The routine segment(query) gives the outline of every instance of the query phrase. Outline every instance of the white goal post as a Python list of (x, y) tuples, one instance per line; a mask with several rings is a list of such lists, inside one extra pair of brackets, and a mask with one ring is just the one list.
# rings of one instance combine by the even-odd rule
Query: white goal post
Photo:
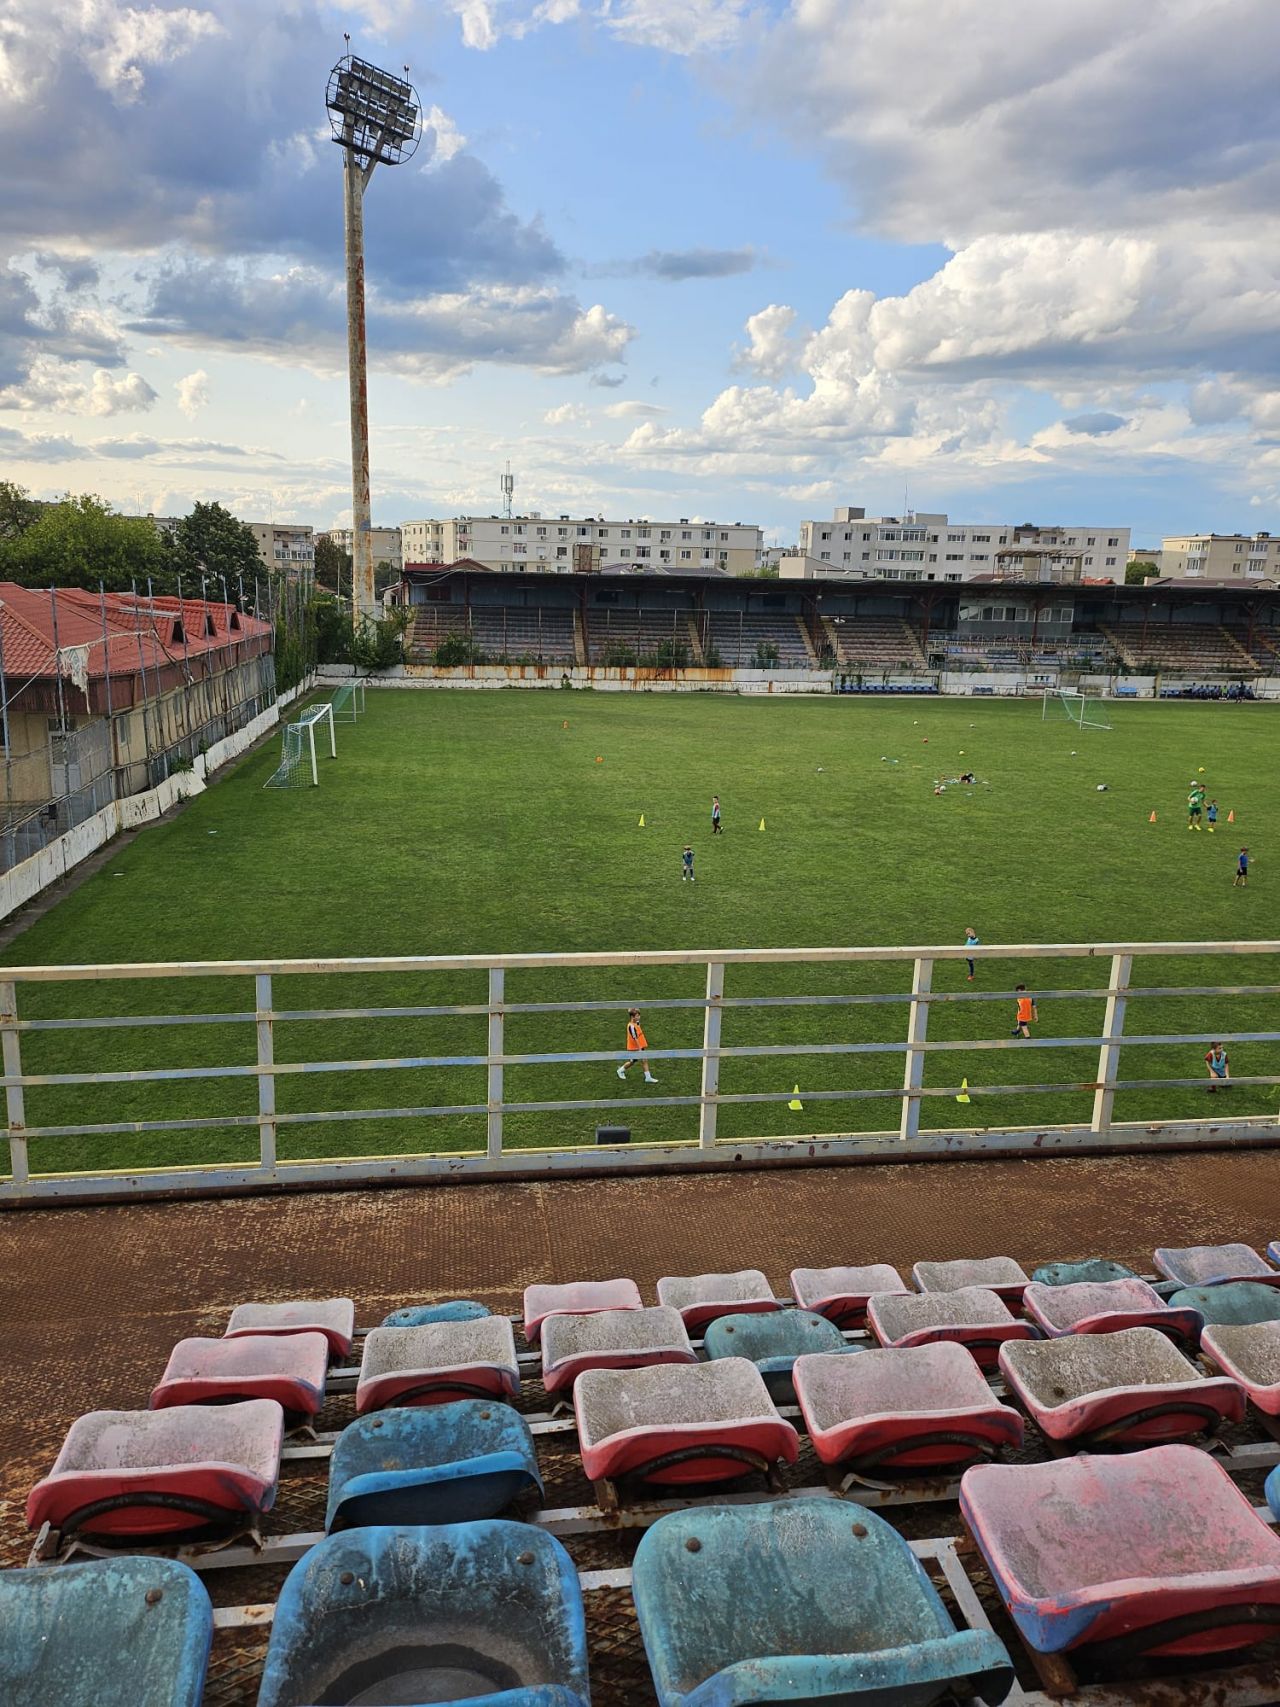
[(1045, 688), (1042, 699), (1042, 721), (1048, 719), (1052, 703), (1059, 705), (1068, 720), (1081, 729), (1096, 729), (1109, 731), (1112, 727), (1107, 718), (1104, 701), (1099, 696), (1091, 696), (1065, 690)]
[(284, 728), (282, 751), (279, 766), (263, 787), (270, 789), (284, 789), (319, 785), (316, 746), (316, 727), (327, 725), (331, 758), (336, 758), (336, 740), (332, 705), (327, 702), (309, 708), (301, 717)]

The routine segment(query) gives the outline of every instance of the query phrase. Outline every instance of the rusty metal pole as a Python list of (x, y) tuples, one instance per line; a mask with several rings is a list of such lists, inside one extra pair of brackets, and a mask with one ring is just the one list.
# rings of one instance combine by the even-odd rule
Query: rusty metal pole
[(373, 163), (363, 167), (353, 146), (343, 149), (350, 421), (352, 465), (352, 625), (358, 630), (364, 622), (376, 619), (375, 582), (372, 543), (366, 354), (366, 326), (363, 227), (363, 194)]

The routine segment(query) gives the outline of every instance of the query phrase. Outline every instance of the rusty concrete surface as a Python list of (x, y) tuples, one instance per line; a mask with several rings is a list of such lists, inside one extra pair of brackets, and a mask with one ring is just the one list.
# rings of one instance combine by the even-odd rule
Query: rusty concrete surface
[[(433, 1187), (0, 1213), (0, 1563), (21, 1564), (30, 1545), (22, 1517), (27, 1490), (49, 1468), (72, 1420), (89, 1409), (142, 1408), (175, 1343), (184, 1336), (220, 1334), (233, 1307), (247, 1300), (352, 1295), (361, 1327), (403, 1304), (462, 1296), (514, 1313), (527, 1283), (631, 1276), (649, 1303), (660, 1275), (761, 1268), (782, 1294), (791, 1268), (890, 1262), (908, 1277), (913, 1261), (1010, 1256), (1029, 1270), (1040, 1262), (1103, 1255), (1149, 1272), (1154, 1246), (1242, 1241), (1259, 1249), (1280, 1234), (1280, 1151), (1252, 1151), (774, 1170), (759, 1173)], [(590, 1596), (594, 1698), (601, 1707), (641, 1707), (652, 1700), (628, 1596)], [(253, 1701), (265, 1637), (256, 1632), (216, 1640), (207, 1707), (240, 1707)], [(273, 1532), (318, 1527), (323, 1517), (324, 1475), (286, 1473)], [(550, 1504), (578, 1503), (590, 1498), (571, 1442), (543, 1455)], [(281, 1576), (260, 1571), (208, 1577), (219, 1602), (267, 1597)], [(588, 1538), (570, 1548), (583, 1567), (627, 1563), (636, 1539)], [(915, 1533), (950, 1533), (955, 1511), (925, 1507)], [(349, 1418), (350, 1398), (326, 1405), (322, 1427), (341, 1427)], [(807, 1446), (798, 1469), (802, 1481), (816, 1475)]]

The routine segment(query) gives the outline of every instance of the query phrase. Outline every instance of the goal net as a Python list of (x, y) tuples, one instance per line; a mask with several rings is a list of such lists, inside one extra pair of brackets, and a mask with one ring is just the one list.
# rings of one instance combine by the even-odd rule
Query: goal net
[(1105, 702), (1099, 697), (1059, 690), (1045, 690), (1043, 697), (1042, 721), (1049, 717), (1051, 705), (1057, 704), (1069, 721), (1081, 729), (1088, 728), (1110, 731), (1111, 725), (1107, 717)]
[(330, 703), (335, 721), (355, 723), (365, 710), (365, 689), (363, 681), (351, 681), (340, 686)]
[(332, 705), (326, 704), (312, 708), (299, 719), (284, 727), (281, 760), (276, 770), (263, 786), (268, 789), (282, 789), (318, 786), (319, 780), (316, 746), (316, 731), (327, 726), (330, 756), (337, 757)]

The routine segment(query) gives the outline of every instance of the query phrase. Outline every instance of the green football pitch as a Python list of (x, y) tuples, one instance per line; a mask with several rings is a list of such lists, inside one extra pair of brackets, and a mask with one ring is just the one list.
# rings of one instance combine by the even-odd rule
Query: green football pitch
[[(1120, 703), (1109, 707), (1110, 731), (1084, 730), (1030, 702), (378, 690), (358, 726), (338, 726), (339, 759), (323, 758), (319, 789), (263, 791), (280, 747), (275, 738), (169, 821), (144, 831), (8, 947), (8, 964), (501, 952), (890, 944), (959, 944), (971, 923), (985, 943), (1260, 939), (1280, 934), (1271, 851), (1278, 843), (1277, 711), (1256, 705)], [(609, 1098), (609, 1110), (508, 1115), (507, 1145), (590, 1142), (596, 1121), (624, 1119), (637, 1139), (693, 1137), (697, 1110), (641, 1106), (645, 1096), (697, 1093), (697, 1061), (656, 1062), (657, 1087), (618, 1082), (609, 1063), (508, 1068), (509, 1101)], [(25, 1033), (27, 1072), (87, 1072), (252, 1062), (254, 1027), (245, 1023)], [(26, 1099), (31, 1126), (253, 1114), (253, 1080), (32, 1088)], [(343, 1060), (484, 1052), (483, 1017), (379, 1018), (279, 1023), (278, 1061)], [(278, 1080), (279, 1109), (306, 1112), (484, 1103), (484, 1070), (472, 1067), (301, 1074)], [(1101, 988), (1105, 961), (983, 963), (972, 987), (960, 961), (937, 966), (934, 989), (1002, 996), (935, 1007), (931, 1039), (1006, 1036), (1019, 978), (1038, 992)], [(252, 980), (241, 979), (19, 986), (23, 1018), (251, 1010)], [(253, 1128), (35, 1140), (34, 1170), (246, 1159), (257, 1153)], [(898, 1041), (906, 1030), (905, 1004), (742, 1008), (725, 1013), (724, 1044)], [(282, 1126), (282, 1157), (483, 1147), (482, 1116)], [(485, 1001), (482, 974), (276, 979), (276, 1007), (384, 1007)], [(721, 1090), (779, 1093), (900, 1086), (899, 1055), (745, 1057), (724, 1063)], [(702, 995), (700, 968), (508, 974), (508, 1001), (656, 1001)], [(935, 1055), (926, 1084), (1071, 1083), (1096, 1072), (1096, 1047)], [(722, 1108), (722, 1137), (897, 1128), (897, 1102), (833, 1101), (791, 1110), (785, 1102)], [(1275, 1026), (1268, 997), (1150, 997), (1130, 1002), (1128, 1032), (1246, 1032)], [(730, 968), (728, 995), (902, 993), (908, 966)], [(925, 1125), (1036, 1125), (1088, 1118), (1086, 1092), (1043, 1091), (924, 1103)], [(509, 1053), (622, 1048), (625, 1013), (514, 1015), (506, 1024)], [(1134, 984), (1280, 983), (1275, 961), (1137, 961)], [(1038, 1037), (1081, 1037), (1101, 1030), (1102, 1000), (1066, 994), (1041, 999)], [(1203, 1117), (1207, 1099), (1202, 1088), (1121, 1093), (1118, 1119)], [(1201, 1074), (1202, 1047), (1137, 1046), (1123, 1054), (1124, 1078)], [(695, 1007), (646, 1007), (645, 1028), (653, 1049), (698, 1046), (703, 1016)], [(1187, 784), (1200, 772), (1222, 812), (1216, 835), (1187, 831)], [(1230, 1048), (1236, 1074), (1280, 1072), (1278, 1047), (1243, 1043)], [(1275, 1112), (1276, 1088), (1236, 1086), (1232, 1112)], [(1232, 887), (1240, 844), (1257, 858), (1248, 889)], [(710, 837), (711, 793), (721, 796), (725, 834)], [(696, 884), (681, 881), (681, 849), (694, 845)], [(933, 788), (971, 768), (978, 784)]]

